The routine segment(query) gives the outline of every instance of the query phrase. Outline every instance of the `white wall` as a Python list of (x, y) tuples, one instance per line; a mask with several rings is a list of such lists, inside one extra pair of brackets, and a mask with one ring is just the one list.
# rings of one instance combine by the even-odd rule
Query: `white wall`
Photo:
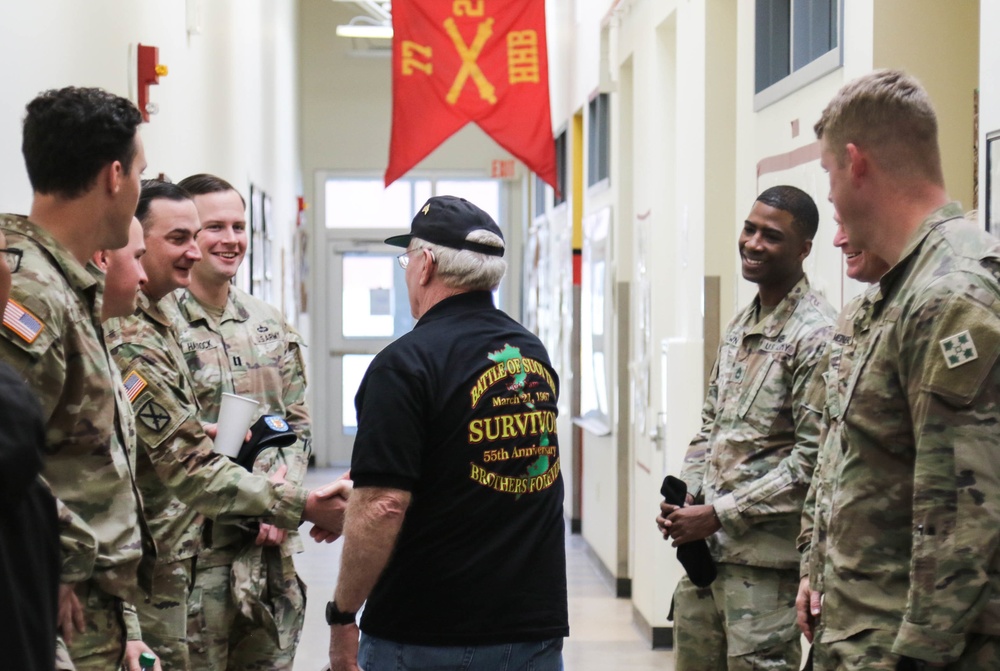
[(283, 295), (279, 276), (283, 249), (290, 273), (289, 241), (296, 217), (296, 196), (301, 192), (298, 153), (296, 27), (296, 0), (201, 0), (203, 33), (188, 36), (185, 2), (36, 0), (0, 4), (0, 58), (4, 64), (4, 92), (0, 105), (0, 210), (25, 212), (32, 197), (20, 153), (20, 125), (25, 104), (42, 90), (72, 85), (101, 87), (122, 96), (129, 96), (129, 46), (138, 43), (159, 47), (159, 61), (169, 67), (169, 74), (150, 90), (150, 99), (159, 105), (160, 112), (141, 128), (148, 161), (147, 178), (162, 172), (175, 181), (195, 172), (213, 172), (229, 180), (245, 194), (251, 182), (272, 196), (275, 297)]

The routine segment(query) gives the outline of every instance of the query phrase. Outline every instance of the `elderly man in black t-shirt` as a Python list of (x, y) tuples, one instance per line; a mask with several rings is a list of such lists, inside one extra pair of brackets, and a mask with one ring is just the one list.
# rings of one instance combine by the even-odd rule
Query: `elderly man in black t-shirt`
[[(436, 668), (560, 670), (563, 637), (568, 635), (564, 541), (563, 498), (556, 421), (558, 378), (539, 339), (493, 305), (491, 293), (505, 272), (503, 234), (489, 215), (464, 199), (447, 196), (430, 198), (413, 220), (410, 233), (385, 240), (408, 250), (398, 258), (405, 271), (411, 312), (418, 320), (413, 330), (383, 350), (370, 365), (356, 397), (358, 427), (351, 468), (355, 489), (346, 513), (343, 557), (334, 599), (326, 608), (331, 629), (330, 659), (332, 671)], [(360, 649), (354, 615), (365, 600)]]

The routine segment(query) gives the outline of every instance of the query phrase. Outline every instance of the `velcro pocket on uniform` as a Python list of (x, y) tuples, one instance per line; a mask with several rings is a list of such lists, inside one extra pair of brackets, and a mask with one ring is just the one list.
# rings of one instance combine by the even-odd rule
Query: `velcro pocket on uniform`
[(793, 605), (751, 617), (743, 617), (728, 623), (728, 656), (733, 657), (745, 655), (780, 645), (799, 637), (799, 631), (796, 624), (796, 611)]
[[(769, 378), (780, 375), (780, 366), (773, 357), (769, 356), (756, 374), (751, 384), (741, 397), (737, 412), (738, 417), (745, 420), (762, 432), (768, 432), (774, 423), (775, 419), (784, 406), (788, 390), (787, 385), (782, 385), (779, 379), (776, 384), (767, 385)], [(777, 366), (778, 370), (772, 371)], [(770, 392), (770, 396), (764, 397)]]

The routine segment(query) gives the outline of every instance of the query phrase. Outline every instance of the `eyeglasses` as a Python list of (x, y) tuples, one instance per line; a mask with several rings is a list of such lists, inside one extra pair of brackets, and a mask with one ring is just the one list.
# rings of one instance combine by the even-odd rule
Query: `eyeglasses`
[(11, 273), (15, 273), (19, 270), (21, 259), (23, 253), (21, 249), (13, 248), (6, 248), (4, 249), (0, 249), (0, 254), (6, 262)]
[[(405, 270), (409, 264), (410, 260), (410, 254), (423, 251), (427, 247), (421, 247), (402, 253), (396, 257), (398, 263), (401, 268)], [(431, 252), (431, 260), (433, 264), (435, 261), (433, 252)]]

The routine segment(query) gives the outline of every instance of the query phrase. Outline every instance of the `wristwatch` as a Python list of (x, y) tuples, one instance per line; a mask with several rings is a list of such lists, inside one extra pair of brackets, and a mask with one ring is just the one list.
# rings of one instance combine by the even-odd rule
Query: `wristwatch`
[(325, 615), (328, 626), (355, 624), (357, 612), (344, 612), (340, 610), (334, 601), (329, 601), (326, 606)]

